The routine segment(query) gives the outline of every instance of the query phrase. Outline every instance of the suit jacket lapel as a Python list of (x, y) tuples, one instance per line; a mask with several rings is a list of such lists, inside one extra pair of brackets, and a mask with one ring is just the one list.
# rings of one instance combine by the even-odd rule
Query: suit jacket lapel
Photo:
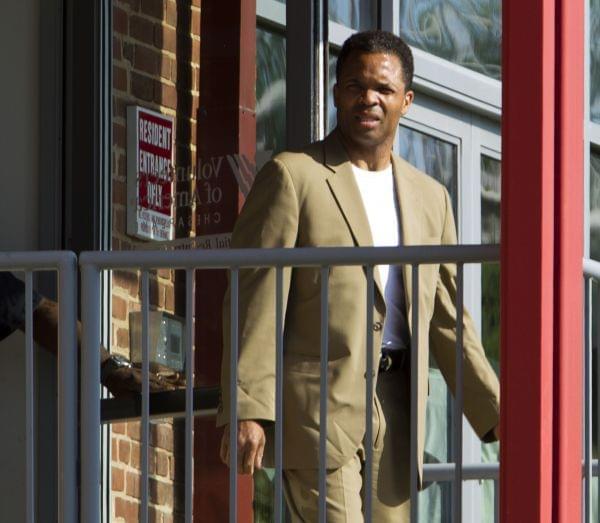
[[(351, 164), (345, 151), (335, 132), (333, 132), (324, 140), (324, 163), (333, 172), (327, 178), (327, 182), (342, 213), (353, 237), (356, 246), (373, 246), (373, 238), (361, 195), (352, 170)], [(383, 301), (384, 295), (378, 271), (374, 270), (375, 286)]]
[[(418, 245), (422, 243), (422, 225), (423, 221), (422, 216), (423, 210), (420, 192), (415, 189), (409, 165), (398, 156), (393, 153), (392, 160), (399, 210), (399, 217), (402, 236), (402, 245)], [(409, 325), (411, 324), (412, 292), (412, 269), (409, 265), (405, 265), (403, 271), (405, 290), (405, 295)]]

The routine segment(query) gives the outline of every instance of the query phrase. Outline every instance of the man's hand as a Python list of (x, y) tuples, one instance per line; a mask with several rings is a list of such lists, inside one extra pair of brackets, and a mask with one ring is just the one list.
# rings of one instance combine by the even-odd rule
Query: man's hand
[[(134, 367), (122, 367), (114, 370), (107, 375), (103, 383), (114, 396), (118, 398), (129, 397), (135, 397), (141, 393), (142, 385), (142, 374), (141, 369)], [(166, 376), (165, 377), (151, 372), (149, 376), (149, 385), (150, 393), (176, 389), (180, 385), (179, 380)]]
[[(253, 474), (255, 469), (261, 469), (264, 450), (266, 439), (263, 427), (255, 421), (251, 420), (238, 421), (237, 446), (237, 471), (241, 474)], [(230, 467), (229, 437), (230, 433), (230, 428), (228, 424), (224, 431), (221, 442), (220, 453), (221, 461)]]

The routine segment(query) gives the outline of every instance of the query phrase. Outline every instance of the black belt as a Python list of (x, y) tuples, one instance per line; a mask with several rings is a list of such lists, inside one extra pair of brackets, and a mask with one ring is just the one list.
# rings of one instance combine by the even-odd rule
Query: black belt
[(391, 372), (393, 370), (405, 368), (410, 364), (410, 350), (406, 349), (398, 349), (392, 350), (383, 348), (381, 352), (381, 358), (379, 364), (379, 373)]

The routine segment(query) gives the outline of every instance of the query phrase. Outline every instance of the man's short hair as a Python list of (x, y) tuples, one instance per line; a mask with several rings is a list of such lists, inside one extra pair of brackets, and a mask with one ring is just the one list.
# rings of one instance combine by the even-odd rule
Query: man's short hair
[(349, 56), (352, 52), (371, 53), (384, 53), (396, 55), (400, 61), (402, 67), (405, 86), (407, 91), (412, 89), (412, 84), (414, 72), (414, 63), (412, 51), (402, 38), (393, 34), (393, 33), (381, 30), (368, 30), (370, 31), (359, 32), (352, 35), (344, 42), (337, 60), (336, 67), (336, 80), (338, 80), (343, 66)]

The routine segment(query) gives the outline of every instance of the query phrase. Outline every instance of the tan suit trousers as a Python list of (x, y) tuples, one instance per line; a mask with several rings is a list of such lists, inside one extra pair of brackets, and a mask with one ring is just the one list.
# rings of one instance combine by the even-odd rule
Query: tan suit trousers
[[(372, 521), (379, 523), (408, 523), (410, 518), (409, 482), (410, 418), (410, 382), (409, 373), (405, 368), (379, 374), (376, 390), (383, 412), (386, 427), (379, 422), (379, 408), (374, 408), (375, 423), (373, 449)], [(362, 523), (364, 519), (363, 511), (365, 460), (364, 446), (361, 446), (354, 457), (341, 468), (327, 470), (327, 523)], [(284, 470), (284, 489), (292, 523), (315, 523), (318, 519), (318, 470), (312, 469)]]

